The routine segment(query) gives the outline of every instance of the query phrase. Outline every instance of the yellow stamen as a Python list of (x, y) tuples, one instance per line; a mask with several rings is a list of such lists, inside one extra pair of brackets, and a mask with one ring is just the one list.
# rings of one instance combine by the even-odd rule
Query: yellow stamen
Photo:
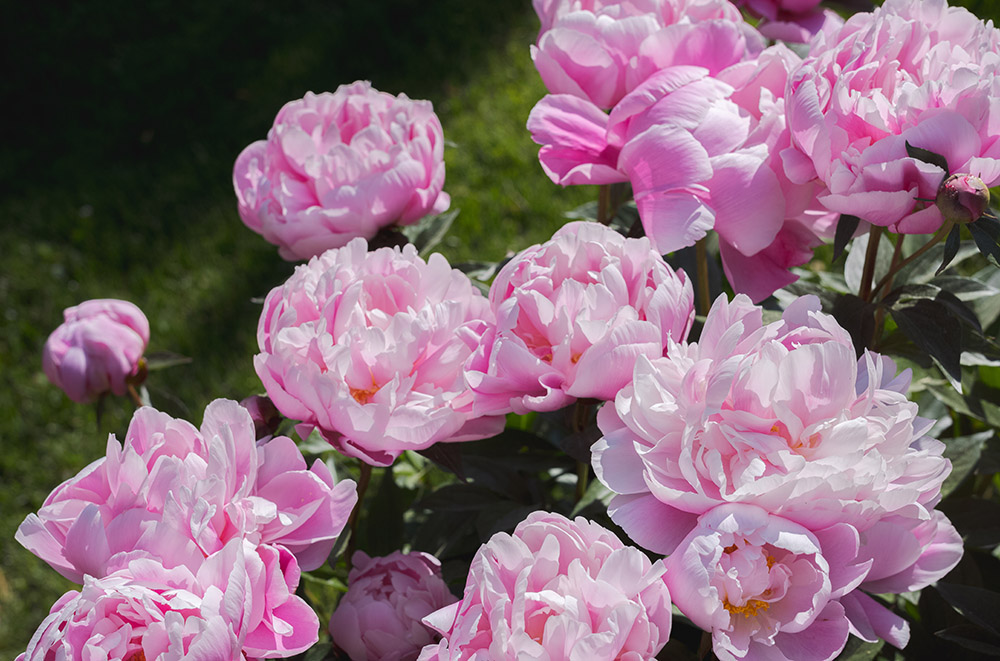
[(761, 600), (752, 599), (742, 606), (733, 606), (728, 600), (724, 600), (723, 607), (732, 614), (739, 614), (745, 617), (752, 617), (757, 615), (761, 611), (766, 611), (769, 607), (769, 603)]

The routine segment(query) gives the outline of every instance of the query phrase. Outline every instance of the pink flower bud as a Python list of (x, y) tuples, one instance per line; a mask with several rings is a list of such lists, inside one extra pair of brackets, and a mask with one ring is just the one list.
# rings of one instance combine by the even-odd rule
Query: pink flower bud
[(139, 375), (141, 358), (149, 340), (149, 323), (140, 309), (130, 302), (114, 299), (94, 299), (64, 310), (64, 322), (49, 336), (43, 351), (43, 368), (50, 381), (65, 391), (74, 402), (86, 403), (109, 391), (120, 396), (125, 394), (129, 378)]
[(990, 196), (989, 190), (985, 183), (978, 177), (968, 174), (954, 174), (947, 177), (940, 185), (936, 199), (936, 205), (946, 220), (958, 223), (968, 223), (976, 221), (985, 213), (989, 206)]

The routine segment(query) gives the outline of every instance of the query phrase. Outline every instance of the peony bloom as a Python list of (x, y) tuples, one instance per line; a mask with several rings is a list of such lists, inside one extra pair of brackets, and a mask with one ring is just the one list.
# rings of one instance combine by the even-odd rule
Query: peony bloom
[(630, 239), (597, 223), (575, 222), (560, 228), (549, 242), (525, 249), (501, 270), (490, 289), (490, 302), (498, 323), (487, 330), (466, 365), (466, 377), (477, 396), (474, 410), (495, 413), (556, 410), (580, 398), (613, 399), (618, 390), (630, 381), (636, 358), (641, 355), (653, 358), (663, 356), (669, 338), (678, 343), (685, 340), (694, 318), (693, 290), (683, 271), (675, 273), (645, 239)]
[(258, 328), (259, 353), (254, 360), (256, 370), (274, 404), (285, 416), (303, 421), (302, 435), (313, 426), (340, 451), (374, 465), (387, 466), (404, 450), (422, 450), (437, 442), (485, 438), (500, 432), (505, 419), (472, 417), (472, 393), (465, 385), (461, 368), (472, 350), (468, 347), (492, 320), (488, 303), (464, 274), (452, 269), (439, 253), (424, 262), (411, 245), (368, 252), (364, 240), (358, 239), (341, 249), (330, 251), (297, 268), (291, 279), (268, 294)]
[(150, 329), (148, 321), (140, 309), (130, 302), (114, 299), (93, 299), (64, 310), (64, 322), (49, 336), (43, 351), (43, 369), (49, 380), (64, 391), (74, 402), (87, 403), (110, 391), (119, 396), (126, 395), (128, 377), (138, 375), (141, 359), (149, 340)]
[(397, 97), (375, 90), (367, 81), (339, 87), (335, 93), (307, 94), (303, 99), (289, 102), (279, 112), (266, 140), (253, 143), (238, 156), (232, 175), (241, 217), (246, 225), (279, 247), (280, 256), (290, 260), (307, 259), (331, 248), (343, 246), (356, 237), (372, 238), (380, 228), (396, 223), (410, 225), (426, 215), (446, 211), (451, 199), (442, 190), (445, 177), (442, 128), (428, 101), (412, 101), (402, 94)]
[(426, 622), (446, 637), (437, 645), (425, 646), (419, 661), (432, 661), (540, 659), (546, 661), (568, 661), (572, 659), (652, 659), (667, 642), (671, 625), (670, 595), (664, 581), (662, 560), (652, 563), (640, 550), (625, 546), (611, 532), (581, 517), (571, 521), (557, 514), (534, 512), (518, 525), (513, 534), (498, 533), (481, 547), (473, 560), (462, 600), (425, 618)]
[(817, 178), (829, 189), (820, 199), (829, 210), (852, 215), (899, 233), (932, 233), (944, 222), (941, 212), (933, 202), (946, 172), (941, 167), (908, 156), (906, 144), (945, 156), (950, 172), (971, 174), (990, 186), (1000, 181), (1000, 144), (995, 139), (997, 120), (994, 100), (1000, 93), (1000, 31), (961, 8), (947, 6), (945, 0), (888, 0), (873, 12), (855, 14), (838, 30), (818, 33), (802, 66), (790, 78), (786, 100), (793, 146), (780, 153), (790, 178), (799, 182)]
[(432, 643), (438, 638), (421, 620), (428, 615), (457, 601), (441, 577), (440, 562), (432, 555), (420, 552), (396, 552), (384, 557), (372, 558), (358, 550), (353, 556), (348, 591), (341, 599), (330, 621), (330, 632), (334, 642), (354, 661), (414, 661), (424, 646)]
[(698, 343), (671, 346), (664, 359), (638, 359), (633, 383), (620, 391), (613, 406), (602, 407), (597, 421), (605, 436), (593, 446), (593, 462), (598, 478), (616, 494), (608, 507), (612, 518), (640, 545), (658, 553), (670, 554), (702, 514), (722, 503), (749, 503), (814, 531), (844, 522), (863, 532), (892, 515), (914, 522), (930, 520), (951, 463), (942, 457), (943, 444), (924, 435), (932, 423), (917, 416), (917, 405), (907, 400), (909, 372), (897, 376), (891, 359), (868, 352), (857, 361), (849, 335), (830, 317), (819, 312), (818, 300), (805, 296), (787, 308), (781, 321), (763, 326), (760, 311), (740, 295), (731, 304), (721, 296), (710, 311)]
[(233, 401), (217, 400), (207, 407), (201, 429), (149, 408), (139, 409), (134, 415), (122, 446), (113, 435), (108, 440), (107, 454), (53, 490), (38, 513), (27, 516), (14, 538), (68, 579), (81, 583), (85, 574), (104, 577), (123, 554), (139, 550), (155, 557), (167, 568), (183, 566), (196, 573), (206, 557), (221, 550), (233, 538), (247, 538), (254, 543), (279, 544), (295, 555), (303, 568), (314, 569), (324, 563), (357, 500), (355, 483), (349, 479), (335, 484), (328, 468), (319, 459), (309, 469), (292, 440), (280, 436), (258, 447), (255, 442), (254, 425), (246, 410)]
[(41, 661), (52, 658), (83, 659), (141, 659), (166, 661), (181, 658), (208, 661), (241, 660), (247, 657), (287, 657), (309, 648), (318, 640), (318, 619), (307, 603), (295, 595), (299, 574), (293, 557), (280, 547), (256, 546), (245, 540), (234, 539), (218, 552), (207, 557), (196, 572), (182, 566), (167, 568), (142, 550), (118, 556), (110, 574), (102, 577), (84, 576), (82, 591), (66, 593), (52, 608), (48, 617), (42, 622), (18, 661)]

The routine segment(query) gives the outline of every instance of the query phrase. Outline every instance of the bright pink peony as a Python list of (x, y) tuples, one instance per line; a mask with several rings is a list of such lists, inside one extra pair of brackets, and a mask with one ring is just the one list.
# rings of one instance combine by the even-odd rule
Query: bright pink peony
[(840, 551), (857, 549), (856, 533), (846, 525), (817, 536), (803, 527), (751, 505), (729, 504), (714, 508), (699, 518), (696, 526), (665, 561), (667, 581), (677, 607), (697, 626), (712, 633), (713, 652), (722, 661), (738, 659), (772, 659), (776, 661), (827, 661), (836, 657), (847, 643), (850, 624), (837, 598), (855, 588), (871, 564), (852, 562), (854, 553)]
[(652, 659), (667, 642), (671, 625), (670, 595), (664, 581), (662, 560), (652, 563), (640, 550), (625, 546), (611, 532), (578, 516), (573, 522), (557, 514), (534, 512), (518, 525), (513, 534), (498, 533), (481, 547), (473, 560), (462, 600), (425, 618), (425, 622), (446, 636), (439, 644), (425, 647), (418, 659), (425, 661), (544, 659), (551, 661), (568, 661), (572, 659)]
[(353, 555), (348, 591), (340, 600), (330, 622), (330, 632), (334, 643), (348, 654), (352, 661), (414, 661), (425, 645), (432, 644), (437, 638), (434, 632), (421, 622), (424, 617), (457, 601), (442, 578), (440, 563), (433, 555), (420, 552), (403, 553), (397, 552), (384, 557), (371, 558), (361, 550)]
[(70, 591), (57, 601), (28, 644), (26, 653), (18, 657), (19, 661), (40, 661), (56, 658), (84, 661), (92, 659), (167, 660), (182, 658), (205, 661), (241, 661), (247, 657), (287, 657), (310, 648), (318, 639), (318, 619), (309, 606), (294, 594), (300, 576), (293, 557), (280, 547), (256, 546), (245, 540), (235, 539), (218, 552), (207, 557), (196, 572), (182, 566), (166, 569), (159, 561), (140, 551), (120, 556), (108, 576), (97, 578), (87, 575), (81, 592)]
[(943, 443), (925, 436), (931, 422), (917, 417), (917, 405), (907, 400), (908, 372), (897, 376), (892, 360), (869, 352), (858, 362), (849, 335), (830, 317), (819, 312), (818, 300), (806, 296), (787, 308), (781, 321), (763, 326), (760, 311), (740, 295), (730, 304), (721, 296), (710, 311), (698, 344), (670, 345), (666, 358), (637, 360), (634, 382), (619, 393), (613, 406), (602, 407), (597, 421), (605, 436), (593, 446), (593, 463), (599, 479), (617, 494), (608, 506), (612, 517), (639, 544), (658, 553), (670, 553), (695, 524), (698, 516), (723, 503), (750, 503), (814, 531), (844, 522), (863, 532), (892, 515), (914, 522), (929, 520), (951, 463), (942, 457)]
[(543, 26), (537, 44), (531, 48), (532, 59), (550, 93), (571, 95), (603, 109), (610, 109), (652, 74), (665, 67), (683, 64), (700, 64), (715, 73), (729, 64), (751, 58), (763, 48), (763, 37), (743, 21), (735, 6), (724, 0), (629, 0), (622, 2), (571, 0), (536, 0), (534, 4)]
[(141, 359), (149, 340), (150, 329), (148, 321), (140, 309), (130, 302), (114, 299), (94, 299), (64, 310), (64, 322), (49, 336), (43, 351), (43, 369), (49, 380), (64, 391), (74, 402), (87, 403), (110, 391), (119, 396), (126, 394), (128, 377), (138, 374)]
[(372, 238), (380, 228), (396, 223), (410, 225), (427, 214), (444, 212), (450, 204), (449, 196), (442, 192), (445, 176), (443, 157), (444, 140), (441, 125), (429, 102), (378, 92), (367, 81), (339, 87), (335, 93), (311, 94), (285, 105), (279, 112), (267, 140), (253, 143), (238, 156), (232, 175), (241, 217), (246, 225), (279, 247), (279, 253), (288, 260), (307, 259), (331, 248), (343, 246), (355, 237)]
[(890, 0), (872, 13), (859, 13), (850, 18), (841, 29), (816, 35), (808, 58), (790, 80), (787, 96), (788, 119), (794, 145), (781, 153), (789, 177), (800, 182), (818, 177), (829, 190), (821, 199), (826, 207), (902, 233), (931, 233), (940, 227), (943, 215), (933, 203), (945, 172), (939, 167), (907, 156), (906, 143), (944, 156), (951, 172), (972, 174), (991, 186), (1000, 180), (1000, 143), (996, 139), (998, 118), (994, 101), (1000, 93), (1000, 32), (964, 9), (946, 6), (945, 0)]
[(139, 550), (155, 557), (167, 568), (184, 566), (196, 573), (206, 557), (221, 550), (230, 539), (245, 538), (255, 543), (280, 544), (296, 555), (303, 568), (313, 569), (324, 563), (357, 500), (355, 483), (347, 479), (335, 485), (327, 466), (318, 459), (309, 470), (292, 440), (280, 436), (258, 447), (250, 414), (235, 402), (219, 399), (207, 406), (201, 430), (147, 407), (136, 411), (122, 447), (113, 435), (109, 438), (106, 455), (54, 490), (37, 514), (30, 514), (14, 535), (19, 542), (70, 580), (81, 583), (84, 575), (105, 576), (120, 555)]
[(258, 328), (259, 353), (255, 358), (255, 368), (274, 404), (283, 414), (318, 429), (338, 450), (374, 465), (388, 466), (404, 450), (422, 450), (437, 442), (477, 439), (498, 434), (504, 423), (503, 417), (479, 418), (472, 417), (472, 393), (464, 383), (462, 366), (472, 350), (468, 347), (492, 320), (489, 304), (464, 274), (451, 269), (444, 257), (434, 253), (425, 263), (410, 244), (401, 249), (384, 248), (369, 254), (365, 241), (359, 238), (343, 248), (330, 251), (297, 268), (291, 279), (268, 294)]
[(490, 301), (498, 323), (487, 330), (466, 365), (467, 379), (477, 396), (474, 410), (495, 413), (557, 410), (580, 397), (610, 400), (630, 380), (637, 356), (662, 357), (669, 340), (684, 342), (694, 319), (692, 286), (682, 271), (675, 273), (652, 248), (648, 239), (630, 239), (597, 223), (575, 222), (560, 228), (549, 242), (525, 249), (501, 270), (490, 289)]

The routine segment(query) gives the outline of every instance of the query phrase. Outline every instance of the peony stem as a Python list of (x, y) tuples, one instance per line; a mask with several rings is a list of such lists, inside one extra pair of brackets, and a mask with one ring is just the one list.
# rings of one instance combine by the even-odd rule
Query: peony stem
[(137, 408), (141, 408), (145, 405), (141, 397), (132, 384), (127, 384), (127, 390), (130, 397), (137, 407)]
[[(945, 238), (950, 232), (954, 224), (953, 222), (945, 222), (933, 238), (912, 254), (897, 264), (894, 264), (887, 274), (875, 285), (871, 292), (871, 296), (869, 300), (874, 300), (883, 288), (891, 287), (892, 282), (895, 275), (913, 261), (922, 255), (932, 247)], [(902, 242), (902, 237), (900, 237), (900, 245)]]
[(604, 184), (599, 186), (597, 217), (598, 222), (604, 225), (608, 225), (611, 219), (610, 208), (610, 185)]
[[(350, 534), (347, 546), (347, 564), (348, 572), (352, 567), (352, 559), (356, 549), (357, 539), (357, 524), (359, 519), (365, 493), (369, 484), (372, 472), (372, 466), (362, 461), (357, 490), (358, 498), (355, 506), (351, 513), (348, 523)], [(386, 479), (392, 479), (391, 474), (383, 478)]]
[(872, 283), (874, 277), (880, 239), (884, 230), (881, 226), (871, 226), (869, 233), (869, 239), (865, 259), (861, 282), (859, 288), (858, 296), (863, 300), (867, 301), (871, 300), (870, 296)]
[(706, 316), (711, 306), (711, 299), (708, 278), (708, 254), (706, 242), (708, 237), (704, 237), (695, 244), (696, 269), (698, 290), (697, 293), (697, 310), (699, 315)]
[[(589, 401), (581, 400), (578, 399), (575, 404), (572, 415), (572, 431), (577, 435), (582, 434), (587, 427), (589, 421), (591, 405)], [(577, 503), (581, 500), (586, 492), (588, 483), (590, 466), (588, 462), (578, 461), (576, 466), (577, 480), (575, 494)]]
[(590, 465), (585, 462), (579, 461), (576, 468), (577, 476), (578, 478), (575, 491), (576, 501), (579, 502), (583, 497), (587, 491), (589, 476)]
[[(892, 279), (897, 271), (902, 251), (903, 239), (902, 235), (897, 235), (897, 240), (894, 249), (889, 271), (885, 277), (888, 278), (887, 288), (891, 289), (892, 283)], [(873, 336), (873, 343), (877, 346), (882, 333), (885, 316), (885, 308), (881, 306), (877, 306), (875, 313), (875, 330)], [(877, 294), (882, 285), (881, 281), (872, 294)]]

